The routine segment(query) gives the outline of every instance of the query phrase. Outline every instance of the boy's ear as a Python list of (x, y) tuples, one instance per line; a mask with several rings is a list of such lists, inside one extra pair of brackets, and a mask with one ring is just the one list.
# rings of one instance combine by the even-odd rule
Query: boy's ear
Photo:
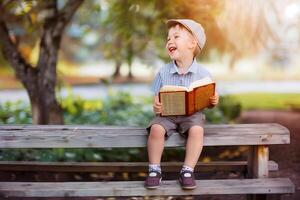
[(194, 39), (192, 39), (189, 44), (190, 44), (190, 48), (197, 48), (197, 41)]

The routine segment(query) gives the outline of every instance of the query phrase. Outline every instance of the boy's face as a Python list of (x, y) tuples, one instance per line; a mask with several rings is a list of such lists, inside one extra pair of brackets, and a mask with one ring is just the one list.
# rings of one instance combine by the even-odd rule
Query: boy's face
[(166, 46), (167, 51), (169, 55), (172, 60), (181, 60), (186, 56), (190, 57), (190, 56), (194, 57), (194, 51), (197, 46), (197, 43), (191, 34), (188, 30), (178, 25), (171, 27), (168, 32), (168, 34)]

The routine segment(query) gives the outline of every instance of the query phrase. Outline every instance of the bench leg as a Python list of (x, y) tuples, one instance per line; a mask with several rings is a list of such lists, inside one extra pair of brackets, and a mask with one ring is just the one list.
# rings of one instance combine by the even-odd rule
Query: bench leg
[[(269, 150), (268, 146), (262, 145), (260, 146), (249, 146), (248, 158), (247, 173), (247, 177), (250, 178), (267, 178), (269, 174), (268, 166), (269, 156)], [(247, 199), (250, 200), (266, 200), (268, 195), (264, 194), (253, 194), (251, 195), (247, 195)]]
[(281, 194), (272, 194), (268, 195), (264, 194), (259, 194), (261, 195), (247, 195), (247, 200), (251, 200), (255, 199), (256, 200), (281, 200)]

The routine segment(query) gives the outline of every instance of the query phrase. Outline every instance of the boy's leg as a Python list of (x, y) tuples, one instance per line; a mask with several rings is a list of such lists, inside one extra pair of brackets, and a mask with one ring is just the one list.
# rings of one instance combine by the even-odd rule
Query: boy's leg
[(193, 168), (195, 167), (197, 163), (203, 148), (203, 139), (204, 131), (202, 127), (200, 126), (193, 126), (189, 129), (188, 136), (186, 145), (186, 149), (184, 165), (189, 167)]
[(165, 137), (166, 132), (164, 128), (161, 125), (157, 124), (153, 124), (151, 127), (147, 143), (148, 155), (150, 165), (151, 164), (155, 164), (160, 165), (161, 158), (163, 151), (164, 147)]
[(186, 146), (186, 151), (184, 164), (181, 170), (179, 180), (183, 189), (192, 189), (196, 188), (196, 184), (194, 174), (193, 172), (198, 160), (202, 150), (203, 146), (203, 135), (204, 131), (202, 127), (197, 125), (195, 125), (190, 128), (188, 132), (188, 136)]
[(154, 189), (159, 187), (162, 178), (161, 173), (160, 163), (162, 154), (163, 153), (166, 130), (160, 125), (158, 124), (153, 124), (151, 127), (147, 143), (148, 152), (149, 164), (149, 173), (145, 181), (145, 187), (149, 189)]

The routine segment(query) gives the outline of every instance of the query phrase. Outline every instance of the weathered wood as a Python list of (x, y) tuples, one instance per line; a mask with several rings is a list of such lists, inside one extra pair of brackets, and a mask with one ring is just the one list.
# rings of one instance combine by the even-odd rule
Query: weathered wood
[[(257, 194), (251, 197), (260, 197), (265, 198), (267, 194), (272, 194), (293, 193), (295, 189), (293, 183), (287, 178), (268, 178), (268, 172), (270, 164), (268, 154), (268, 145), (273, 144), (288, 144), (290, 141), (290, 135), (288, 130), (284, 127), (278, 124), (237, 124), (233, 125), (209, 125), (205, 126), (204, 146), (246, 145), (250, 147), (248, 162), (244, 161), (240, 162), (231, 162), (231, 166), (227, 165), (228, 162), (220, 162), (215, 165), (216, 168), (225, 167), (229, 167), (233, 168), (247, 165), (248, 175), (249, 179), (205, 180), (197, 181), (198, 185), (197, 189), (190, 191), (183, 191), (180, 187), (177, 181), (164, 181), (162, 187), (156, 190), (146, 190), (143, 186), (143, 182), (138, 181), (118, 182), (25, 182), (0, 182), (0, 197), (69, 197), (110, 196), (153, 196), (176, 195), (229, 194)], [(147, 134), (145, 128), (133, 127), (86, 126), (70, 126), (66, 125), (62, 126), (57, 125), (43, 126), (22, 125), (17, 126), (13, 125), (4, 125), (0, 127), (0, 148), (108, 148), (131, 147), (146, 147)], [(63, 169), (76, 170), (82, 167), (101, 170), (105, 168), (114, 169), (120, 171), (133, 168), (146, 170), (147, 163), (95, 163), (91, 165), (86, 163), (46, 163), (46, 165), (38, 163), (20, 162), (19, 169), (23, 171), (21, 167), (27, 167), (28, 171), (38, 171), (43, 166), (50, 171), (55, 168), (59, 170)], [(184, 146), (185, 140), (177, 134), (166, 141), (166, 146), (171, 147)], [(174, 163), (163, 166), (174, 170), (181, 166), (181, 164)], [(18, 163), (7, 163), (1, 166), (7, 168), (11, 165), (18, 164)], [(210, 163), (202, 163), (201, 168), (210, 167)], [(17, 165), (11, 168), (17, 168)]]
[(254, 177), (257, 178), (267, 178), (269, 175), (268, 165), (269, 155), (269, 147), (264, 145), (259, 145), (261, 146), (255, 146), (251, 147), (254, 148), (254, 167), (253, 165), (254, 173)]
[(15, 182), (2, 182), (0, 185), (0, 196), (5, 197), (79, 197), (83, 196), (87, 197), (92, 196), (100, 196), (104, 197), (109, 196), (150, 196), (183, 195), (195, 195), (230, 194), (262, 194), (293, 193), (295, 189), (293, 184), (289, 179), (283, 178), (272, 178), (268, 179), (234, 179), (212, 180), (197, 180), (198, 187), (194, 190), (189, 191), (185, 191), (181, 189), (177, 181), (163, 181), (161, 187), (155, 190), (148, 190), (143, 187), (143, 181), (117, 182), (65, 182), (55, 183), (43, 182), (39, 183), (29, 182), (25, 183)]
[[(247, 166), (248, 172), (248, 177), (251, 178), (268, 178), (269, 173), (268, 166), (269, 154), (269, 150), (268, 146), (261, 145), (259, 146), (253, 146), (249, 147), (248, 160), (248, 168)], [(267, 199), (267, 197), (264, 193), (263, 195), (249, 195), (248, 194), (247, 199), (256, 200), (260, 200)]]
[[(0, 161), (0, 171), (36, 171), (59, 172), (118, 172), (147, 172), (148, 168), (148, 162), (49, 162), (27, 161)], [(198, 162), (195, 168), (195, 172), (222, 171), (238, 171), (245, 172), (247, 165), (247, 161), (213, 161), (211, 162)], [(161, 165), (164, 172), (178, 172), (182, 166), (182, 162), (162, 162)], [(273, 161), (268, 161), (268, 167), (270, 171), (278, 171), (278, 164)]]
[(267, 178), (268, 176), (269, 169), (268, 168), (269, 154), (269, 150), (268, 146), (260, 145), (262, 146), (251, 146), (249, 147), (248, 160), (248, 167), (247, 165), (248, 177), (251, 178)]
[[(131, 127), (120, 127), (98, 126), (77, 126), (41, 125), (37, 126), (29, 125), (18, 126), (16, 125), (0, 125), (0, 148), (99, 148), (130, 147), (146, 147), (146, 135), (147, 135), (145, 128)], [(287, 144), (290, 143), (290, 133), (286, 128), (278, 124), (274, 124), (246, 124), (224, 125), (209, 125), (205, 126), (204, 146), (247, 145)], [(177, 134), (175, 134), (166, 141), (165, 146), (169, 147), (184, 146), (185, 140)]]

